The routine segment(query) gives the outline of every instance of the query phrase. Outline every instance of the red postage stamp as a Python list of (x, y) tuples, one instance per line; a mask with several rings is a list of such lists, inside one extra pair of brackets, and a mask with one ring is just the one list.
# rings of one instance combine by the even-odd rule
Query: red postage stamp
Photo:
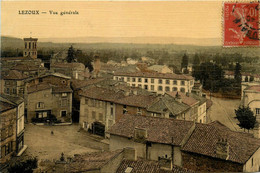
[(259, 34), (259, 2), (245, 3), (235, 3), (226, 2), (224, 3), (223, 14), (224, 25), (223, 30), (224, 41), (223, 45), (227, 47), (240, 46), (258, 46), (260, 45)]

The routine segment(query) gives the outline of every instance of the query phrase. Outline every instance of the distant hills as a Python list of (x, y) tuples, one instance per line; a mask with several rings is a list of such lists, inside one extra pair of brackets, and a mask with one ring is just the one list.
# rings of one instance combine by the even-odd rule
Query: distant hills
[(38, 39), (43, 42), (64, 43), (121, 43), (142, 44), (168, 44), (187, 45), (208, 46), (220, 46), (221, 44), (221, 39), (215, 38), (185, 38), (165, 37), (78, 37), (74, 38), (44, 38)]
[[(63, 50), (67, 49), (71, 45), (77, 49), (85, 50), (88, 49), (96, 50), (107, 49), (126, 49), (130, 50), (132, 49), (145, 51), (150, 50), (165, 50), (174, 53), (182, 52), (187, 52), (188, 54), (201, 53), (211, 54), (222, 53), (240, 53), (246, 56), (260, 56), (260, 48), (223, 48), (220, 43), (220, 40), (216, 38), (203, 39), (199, 39), (191, 38), (193, 39), (183, 38), (178, 38), (156, 37), (137, 37), (133, 38), (127, 37), (123, 37), (117, 38), (113, 37), (109, 38), (99, 37), (82, 37), (80, 38), (38, 38), (38, 50)], [(5, 36), (1, 36), (1, 50), (17, 50), (15, 49), (23, 50), (24, 45), (23, 39)]]

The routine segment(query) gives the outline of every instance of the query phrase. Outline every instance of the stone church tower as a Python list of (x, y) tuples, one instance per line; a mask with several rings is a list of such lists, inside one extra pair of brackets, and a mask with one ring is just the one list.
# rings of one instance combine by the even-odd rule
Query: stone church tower
[(36, 59), (37, 57), (37, 40), (39, 39), (35, 38), (29, 37), (31, 38), (24, 38), (24, 46), (23, 57), (30, 57)]

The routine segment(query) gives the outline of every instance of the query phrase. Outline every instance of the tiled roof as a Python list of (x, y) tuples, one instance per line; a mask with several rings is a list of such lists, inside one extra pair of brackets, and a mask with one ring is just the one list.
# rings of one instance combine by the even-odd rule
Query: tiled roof
[(12, 104), (2, 101), (0, 101), (0, 112), (4, 112), (11, 109), (15, 108), (16, 107)]
[(73, 92), (71, 88), (68, 86), (56, 86), (52, 87), (52, 92), (55, 93), (68, 93), (69, 91), (69, 93)]
[(139, 128), (146, 129), (147, 131), (147, 141), (159, 143), (169, 144), (180, 145), (185, 136), (188, 132), (194, 123), (191, 121), (177, 120), (173, 119), (159, 118), (147, 116), (135, 115), (124, 114), (121, 119), (108, 130), (109, 134), (116, 135), (125, 137), (130, 138), (134, 137), (134, 130), (135, 128)]
[(11, 69), (13, 70), (24, 71), (38, 71), (38, 69), (46, 69), (44, 67), (36, 65), (21, 64), (19, 64), (15, 66)]
[(161, 73), (151, 72), (143, 72), (127, 73), (118, 72), (113, 75), (115, 76), (122, 76), (139, 77), (156, 78), (168, 79), (185, 80), (192, 80), (193, 78), (192, 76), (180, 74)]
[(117, 173), (125, 173), (125, 172), (128, 167), (132, 168), (131, 173), (169, 173), (189, 173), (194, 172), (183, 168), (179, 167), (175, 165), (174, 164), (172, 170), (167, 170), (160, 168), (159, 162), (157, 161), (146, 160), (138, 158), (138, 159), (134, 161), (130, 160), (123, 159), (116, 172)]
[(46, 83), (42, 83), (40, 84), (31, 86), (27, 88), (28, 93), (31, 93), (40, 91), (48, 89), (51, 89), (52, 88), (51, 85), (50, 85)]
[(216, 158), (219, 158), (216, 154), (216, 145), (219, 139), (226, 139), (229, 144), (229, 156), (227, 160), (243, 164), (251, 157), (253, 153), (255, 153), (260, 146), (260, 139), (254, 138), (251, 135), (244, 133), (232, 131), (228, 128), (217, 121), (209, 124), (196, 124), (195, 129), (190, 137), (182, 149), (183, 151), (195, 153), (204, 155)]
[(55, 63), (51, 65), (51, 68), (78, 68), (85, 69), (85, 68), (84, 64), (80, 63), (72, 62), (74, 63)]
[(22, 80), (28, 78), (28, 76), (24, 75), (20, 72), (16, 70), (10, 70), (7, 75), (3, 77), (3, 79), (16, 80)]
[(257, 92), (260, 92), (260, 85), (253, 85), (255, 86), (250, 86), (245, 89), (245, 90), (249, 90)]
[(174, 98), (168, 95), (165, 95), (163, 96), (148, 107), (147, 111), (152, 112), (158, 113), (162, 113), (168, 110), (174, 115), (177, 115), (186, 111), (191, 107), (183, 103), (181, 103)]
[(175, 91), (171, 92), (167, 92), (166, 94), (167, 94), (173, 97), (173, 99), (174, 97), (175, 99), (177, 92), (180, 98), (181, 98), (183, 103), (189, 106), (195, 105), (195, 104), (199, 102), (199, 101), (192, 97), (190, 93), (188, 94), (190, 95), (185, 95), (187, 94), (180, 92)]
[(35, 59), (28, 57), (1, 57), (1, 61), (15, 60), (35, 60)]
[(151, 104), (156, 98), (155, 96), (143, 95), (129, 95), (131, 96), (127, 96), (122, 98), (117, 99), (115, 102), (119, 104), (126, 105), (130, 106), (139, 107), (145, 108)]
[(118, 150), (114, 151), (109, 151), (99, 152), (89, 153), (81, 155), (77, 155), (74, 157), (72, 162), (67, 165), (67, 169), (66, 171), (70, 173), (81, 172), (91, 171), (100, 169), (101, 168), (112, 159), (122, 152), (124, 151), (122, 150)]
[(18, 105), (24, 101), (23, 98), (15, 96), (13, 96), (1, 93), (0, 96), (0, 100), (5, 101), (11, 102), (13, 104)]
[(73, 90), (75, 90), (83, 88), (87, 86), (93, 85), (102, 81), (106, 79), (102, 78), (97, 78), (95, 79), (83, 80), (73, 79), (72, 78), (71, 83)]
[(124, 97), (124, 94), (122, 93), (118, 93), (112, 90), (100, 87), (92, 86), (94, 87), (91, 87), (79, 93), (81, 94), (78, 95), (84, 96), (88, 98), (96, 99), (98, 100), (109, 101), (113, 102), (120, 98)]

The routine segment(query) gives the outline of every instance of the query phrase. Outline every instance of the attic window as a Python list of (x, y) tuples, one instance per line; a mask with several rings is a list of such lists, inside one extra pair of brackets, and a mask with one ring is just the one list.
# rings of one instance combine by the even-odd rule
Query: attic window
[(67, 93), (62, 93), (62, 97), (66, 97), (67, 95)]

